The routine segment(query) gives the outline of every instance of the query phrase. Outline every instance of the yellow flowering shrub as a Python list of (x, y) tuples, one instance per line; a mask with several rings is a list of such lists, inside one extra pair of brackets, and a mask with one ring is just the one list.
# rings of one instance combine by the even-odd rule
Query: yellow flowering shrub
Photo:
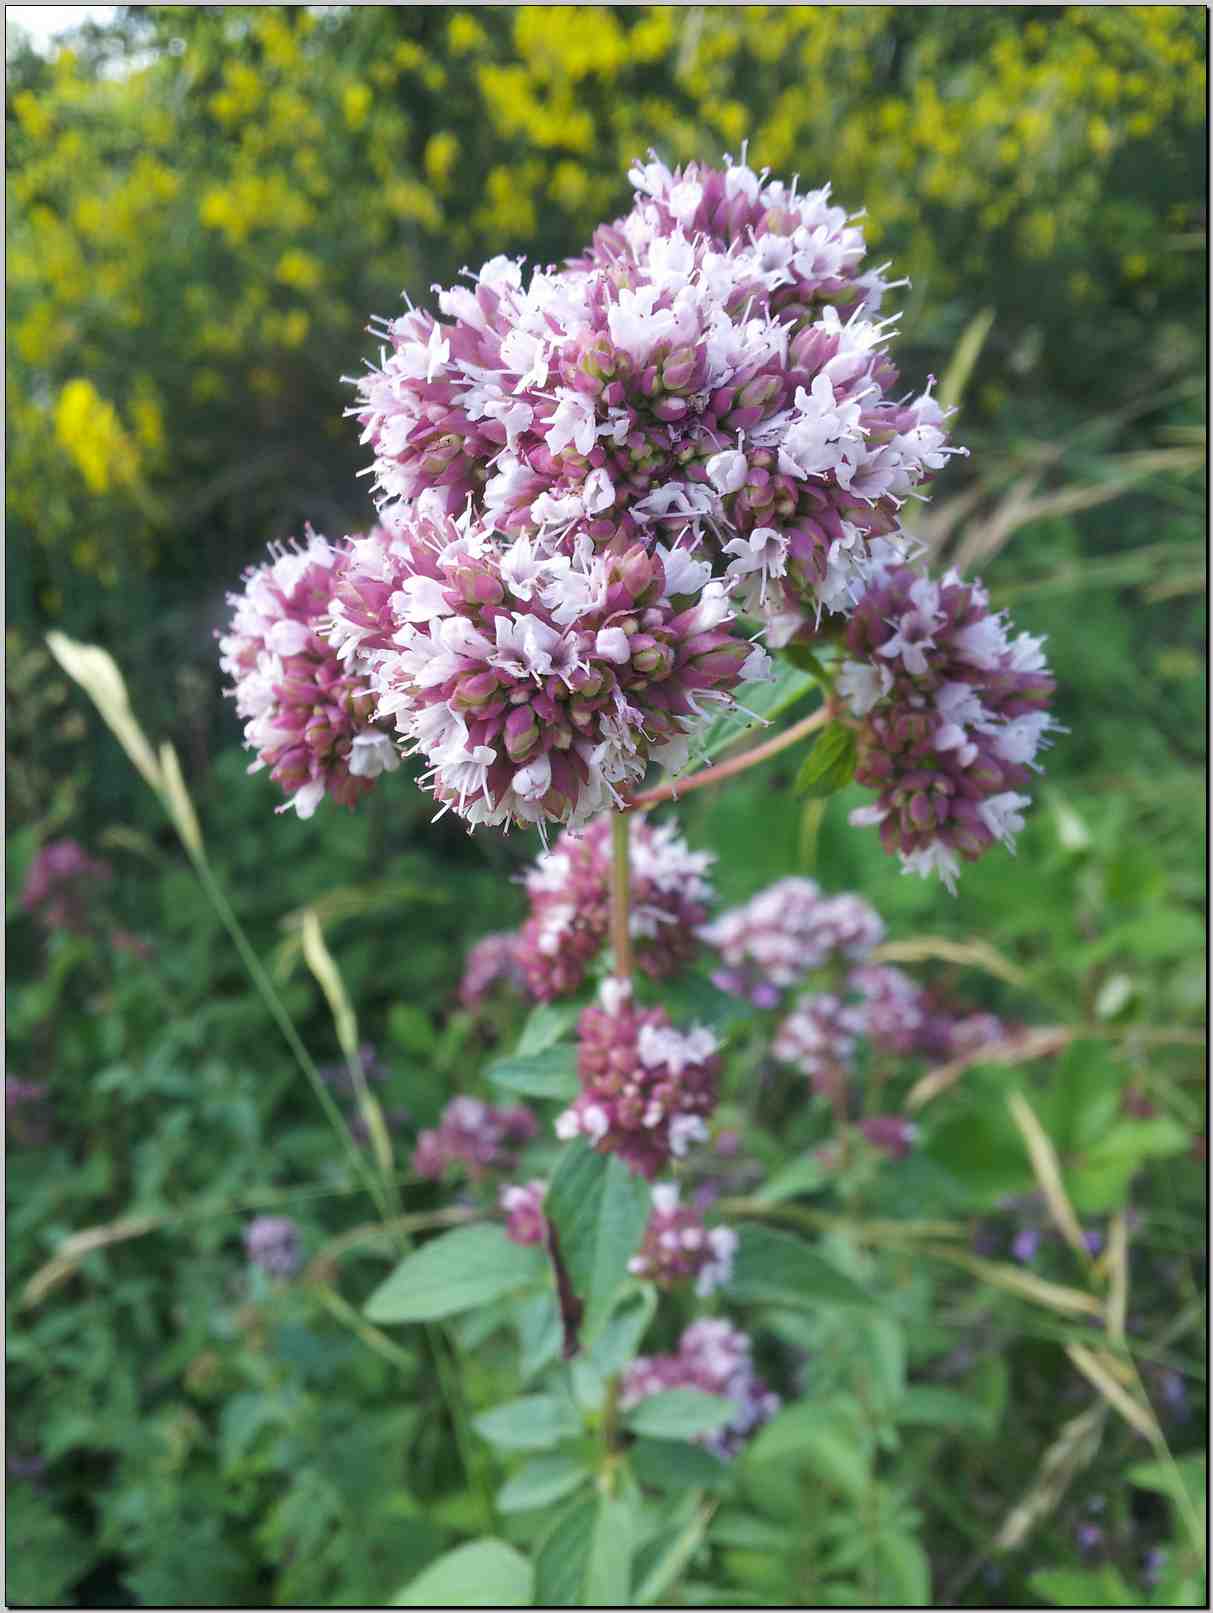
[[(1204, 99), (1203, 12), (1187, 6), (1067, 7), (1026, 22), (1020, 8), (750, 7), (143, 7), (46, 62), (28, 53), (9, 62), (10, 537), (31, 552), (31, 585), (44, 607), (66, 593), (66, 566), (115, 581), (150, 559), (187, 583), (205, 566), (232, 574), (263, 539), (317, 520), (365, 519), (346, 491), (361, 457), (339, 378), (356, 368), (366, 320), (500, 250), (556, 262), (629, 202), (626, 166), (653, 145), (668, 161), (714, 160), (748, 140), (750, 160), (866, 207), (868, 241), (912, 279), (927, 311), (915, 320), (924, 365), (942, 360), (975, 307), (996, 309), (994, 365), (1011, 363), (1032, 328), (1044, 384), (1122, 389), (1134, 331), (1200, 306)], [(988, 401), (1004, 396), (1010, 373), (989, 375)]]

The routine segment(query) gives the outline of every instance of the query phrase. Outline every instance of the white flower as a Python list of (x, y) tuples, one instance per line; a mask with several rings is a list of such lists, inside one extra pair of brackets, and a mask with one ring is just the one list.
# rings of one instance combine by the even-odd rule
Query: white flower
[(706, 461), (705, 470), (712, 485), (722, 496), (736, 492), (744, 485), (748, 474), (748, 462), (745, 455), (737, 449), (721, 451)]
[(378, 777), (381, 773), (394, 771), (400, 766), (400, 757), (395, 745), (389, 736), (377, 731), (368, 731), (354, 736), (348, 764), (350, 773), (355, 776), (373, 778)]
[(1014, 792), (1002, 792), (986, 799), (978, 805), (978, 814), (989, 832), (1009, 849), (1013, 849), (1013, 838), (1022, 830), (1024, 823), (1022, 809), (1030, 805), (1030, 798)]
[(848, 660), (843, 663), (837, 678), (837, 692), (846, 700), (853, 715), (860, 717), (867, 715), (891, 688), (893, 684), (893, 678), (888, 668), (874, 663), (861, 663)]

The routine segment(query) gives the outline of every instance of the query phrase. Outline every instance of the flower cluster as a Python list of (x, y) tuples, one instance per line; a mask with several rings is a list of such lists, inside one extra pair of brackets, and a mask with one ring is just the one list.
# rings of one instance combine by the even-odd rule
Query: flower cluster
[(481, 938), (468, 952), (459, 989), (459, 1001), (464, 1008), (475, 1013), (495, 987), (502, 984), (520, 990), (525, 986), (525, 976), (519, 960), (519, 936), (514, 932), (493, 932)]
[(865, 1017), (865, 1035), (876, 1050), (897, 1056), (920, 1056), (942, 1060), (1006, 1038), (1009, 1029), (995, 1015), (985, 1012), (958, 1012), (896, 967), (868, 964), (852, 970), (847, 979), (848, 988), (860, 995)]
[(48, 842), (40, 848), (30, 865), (22, 892), (22, 904), (27, 913), (35, 915), (48, 930), (63, 929), (78, 932), (85, 928), (88, 901), (98, 886), (112, 877), (109, 863), (89, 856), (75, 839), (65, 838)]
[(412, 505), (384, 514), (391, 534), (351, 543), (351, 561), (333, 591), (329, 637), (343, 662), (368, 682), (379, 719), (393, 721), (407, 751), (422, 754), (428, 766), (420, 782), (472, 824), (560, 824), (576, 827), (621, 801), (654, 759), (678, 767), (686, 761), (689, 739), (713, 707), (729, 706), (741, 681), (769, 677), (769, 658), (739, 633), (728, 590), (687, 547), (629, 541), (599, 543), (581, 526), (554, 533), (505, 535), (467, 511), (456, 518), (435, 509), (434, 489)]
[(792, 875), (766, 888), (744, 905), (728, 911), (700, 930), (700, 936), (720, 953), (724, 968), (713, 977), (720, 988), (747, 997), (758, 1007), (775, 1007), (781, 991), (794, 985), (835, 956), (854, 961), (867, 955), (884, 937), (884, 925), (874, 909), (854, 894), (825, 897), (813, 880)]
[(499, 533), (532, 537), (544, 549), (576, 532), (596, 546), (641, 544), (647, 552), (672, 534), (704, 542), (717, 576), (784, 641), (822, 609), (845, 610), (866, 570), (872, 538), (897, 532), (899, 507), (956, 451), (947, 447), (942, 411), (929, 392), (908, 403), (891, 398), (897, 375), (886, 354), (891, 322), (875, 317), (885, 285), (878, 272), (860, 275), (862, 232), (824, 189), (801, 193), (742, 164), (672, 172), (655, 159), (631, 170), (637, 201), (628, 216), (598, 231), (587, 254), (562, 269), (537, 269), (524, 286), (520, 263), (494, 258), (466, 286), (439, 290), (439, 317), (417, 309), (381, 326), (381, 362), (363, 377), (354, 409), (373, 452), (376, 485), (387, 505), (409, 509), (426, 493), (449, 515), (469, 507)]
[(611, 977), (602, 984), (599, 1003), (586, 1007), (578, 1023), (578, 1071), (582, 1092), (556, 1120), (556, 1133), (563, 1141), (584, 1134), (599, 1151), (617, 1153), (633, 1171), (651, 1180), (670, 1159), (683, 1157), (692, 1143), (707, 1139), (706, 1118), (715, 1107), (720, 1064), (715, 1037), (707, 1029), (675, 1030), (663, 1008), (638, 1009), (627, 984)]
[(619, 1403), (622, 1410), (629, 1410), (653, 1394), (675, 1388), (693, 1388), (732, 1400), (737, 1408), (736, 1416), (714, 1433), (697, 1436), (696, 1441), (724, 1459), (733, 1458), (747, 1439), (780, 1408), (780, 1400), (754, 1372), (749, 1338), (724, 1320), (704, 1319), (690, 1325), (681, 1336), (677, 1353), (636, 1358), (623, 1373)]
[(413, 1169), (422, 1177), (438, 1180), (452, 1163), (461, 1165), (474, 1180), (490, 1170), (512, 1170), (516, 1164), (521, 1150), (537, 1133), (535, 1117), (523, 1106), (498, 1109), (476, 1098), (460, 1095), (451, 1100), (443, 1111), (438, 1127), (421, 1132), (413, 1157)]
[(963, 583), (954, 571), (935, 583), (903, 565), (876, 571), (848, 626), (846, 641), (850, 657), (842, 666), (837, 687), (859, 723), (857, 780), (879, 792), (877, 803), (854, 811), (852, 824), (878, 824), (885, 850), (897, 853), (905, 870), (925, 875), (935, 870), (953, 890), (961, 858), (974, 860), (997, 841), (1011, 848), (1029, 798), (1023, 794), (1039, 749), (1055, 725), (1045, 709), (1054, 688), (1038, 639), (1025, 634), (1010, 638), (1003, 615), (992, 611), (980, 583)]
[(802, 997), (777, 1029), (772, 1045), (773, 1057), (795, 1067), (808, 1077), (814, 1091), (835, 1098), (845, 1090), (846, 1077), (854, 1058), (857, 1040), (865, 1031), (865, 1016), (861, 1005), (847, 1001), (833, 993), (818, 993)]
[(641, 1248), (628, 1264), (631, 1273), (666, 1287), (694, 1279), (696, 1295), (705, 1297), (729, 1280), (737, 1244), (736, 1234), (728, 1227), (707, 1228), (698, 1210), (681, 1204), (678, 1184), (661, 1182), (653, 1188), (650, 1215)]
[(245, 1229), (244, 1240), (249, 1261), (271, 1277), (288, 1278), (296, 1273), (303, 1261), (298, 1226), (289, 1217), (269, 1216), (258, 1216)]
[[(604, 818), (580, 833), (565, 832), (551, 849), (542, 854), (525, 878), (531, 912), (521, 932), (518, 955), (531, 994), (544, 1002), (576, 990), (609, 931), (610, 825)], [(654, 979), (666, 978), (683, 968), (696, 947), (696, 930), (705, 920), (713, 891), (705, 876), (715, 856), (708, 852), (692, 852), (671, 824), (653, 827), (638, 814), (629, 819), (629, 918), (635, 964)]]
[(502, 1187), (499, 1194), (499, 1203), (506, 1216), (505, 1234), (514, 1242), (523, 1245), (542, 1244), (545, 1237), (545, 1219), (542, 1208), (547, 1189), (547, 1181), (537, 1178), (525, 1184), (507, 1184)]
[(326, 794), (350, 807), (369, 791), (376, 776), (400, 764), (393, 742), (373, 718), (374, 699), (363, 676), (351, 674), (324, 637), (330, 602), (349, 561), (349, 549), (336, 549), (322, 537), (309, 531), (305, 546), (272, 550), (272, 560), (245, 573), (243, 592), (229, 597), (233, 612), (228, 632), (219, 638), (222, 670), (234, 680), (229, 691), (245, 724), (245, 742), (258, 756), (249, 771), (267, 768), (289, 798), (282, 808), (293, 807), (301, 818), (310, 817)]

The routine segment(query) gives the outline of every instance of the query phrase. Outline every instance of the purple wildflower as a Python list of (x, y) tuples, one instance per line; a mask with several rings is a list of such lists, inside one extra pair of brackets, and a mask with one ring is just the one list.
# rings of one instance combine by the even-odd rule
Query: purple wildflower
[(620, 1407), (626, 1412), (652, 1395), (672, 1388), (689, 1387), (730, 1399), (736, 1404), (736, 1416), (718, 1432), (696, 1436), (695, 1440), (725, 1460), (734, 1457), (748, 1438), (779, 1409), (780, 1400), (753, 1371), (750, 1340), (724, 1320), (702, 1319), (684, 1330), (676, 1354), (636, 1358), (626, 1370), (621, 1380)]
[(249, 1260), (268, 1275), (279, 1278), (288, 1278), (295, 1274), (303, 1261), (298, 1227), (291, 1218), (267, 1215), (256, 1217), (245, 1230), (244, 1239)]
[(652, 1207), (641, 1248), (628, 1264), (631, 1274), (651, 1280), (663, 1288), (694, 1279), (696, 1293), (703, 1298), (728, 1281), (737, 1245), (737, 1235), (727, 1227), (707, 1228), (697, 1209), (679, 1204), (679, 1185), (661, 1182), (652, 1189)]
[[(610, 825), (602, 819), (580, 833), (565, 832), (550, 850), (542, 854), (525, 880), (532, 911), (521, 932), (518, 955), (531, 994), (545, 1002), (578, 989), (590, 962), (606, 940), (609, 926)], [(697, 947), (696, 932), (706, 915), (712, 892), (705, 875), (715, 857), (709, 852), (692, 852), (671, 824), (653, 827), (640, 816), (629, 819), (630, 924), (636, 965), (655, 980), (671, 976), (684, 966)]]
[(65, 838), (48, 842), (40, 848), (29, 868), (22, 893), (22, 904), (28, 914), (36, 914), (40, 922), (49, 930), (62, 929), (78, 932), (85, 930), (88, 903), (99, 885), (111, 879), (112, 872), (108, 862), (90, 857), (74, 839)]
[(542, 1207), (547, 1188), (547, 1182), (538, 1178), (523, 1185), (515, 1184), (502, 1185), (499, 1195), (499, 1203), (506, 1216), (506, 1234), (514, 1242), (523, 1245), (542, 1244), (545, 1234), (545, 1219)]
[(459, 1096), (448, 1102), (437, 1128), (421, 1132), (413, 1158), (413, 1168), (421, 1176), (437, 1180), (452, 1163), (462, 1166), (473, 1179), (478, 1179), (487, 1171), (508, 1171), (515, 1167), (522, 1149), (537, 1133), (535, 1117), (523, 1106), (499, 1109), (473, 1097)]
[(878, 824), (885, 849), (897, 853), (906, 872), (937, 873), (954, 890), (961, 857), (972, 861), (998, 841), (1011, 848), (1029, 799), (1025, 794), (1037, 752), (1055, 726), (1045, 709), (1054, 688), (1038, 640), (1024, 634), (1010, 640), (1003, 616), (989, 611), (988, 596), (978, 583), (965, 584), (951, 571), (938, 584), (903, 566), (875, 572), (849, 623), (846, 642), (852, 658), (841, 669), (837, 687), (859, 720), (857, 781), (879, 791), (878, 802), (852, 813), (853, 824)]
[(663, 1008), (637, 1009), (627, 984), (611, 977), (602, 984), (599, 1003), (585, 1008), (578, 1023), (578, 1070), (582, 1093), (556, 1121), (557, 1136), (564, 1140), (584, 1134), (600, 1152), (617, 1152), (632, 1171), (652, 1179), (671, 1159), (683, 1156), (692, 1143), (707, 1139), (706, 1119), (715, 1107), (720, 1063), (716, 1038), (700, 1026), (683, 1033), (674, 1028)]

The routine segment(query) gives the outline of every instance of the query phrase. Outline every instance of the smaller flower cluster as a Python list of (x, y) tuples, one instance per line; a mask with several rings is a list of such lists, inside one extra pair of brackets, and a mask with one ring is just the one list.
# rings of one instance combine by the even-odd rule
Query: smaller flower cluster
[(836, 1098), (844, 1092), (848, 1073), (852, 1066), (858, 1038), (865, 1032), (865, 1016), (861, 1005), (845, 1001), (834, 993), (817, 993), (802, 997), (777, 1029), (772, 1045), (772, 1055), (781, 1062), (794, 1066), (807, 1076), (815, 1093)]
[(473, 1097), (457, 1096), (446, 1105), (437, 1128), (424, 1130), (419, 1137), (411, 1164), (419, 1176), (437, 1180), (451, 1164), (459, 1164), (475, 1181), (490, 1170), (509, 1171), (516, 1167), (522, 1148), (537, 1134), (535, 1117), (523, 1106), (499, 1109)]
[(732, 1400), (737, 1408), (736, 1416), (720, 1430), (698, 1436), (695, 1440), (725, 1460), (734, 1457), (747, 1439), (779, 1409), (781, 1401), (754, 1372), (750, 1340), (724, 1320), (704, 1319), (691, 1324), (682, 1334), (677, 1353), (636, 1358), (622, 1375), (619, 1405), (626, 1412), (652, 1395), (674, 1388), (693, 1388)]
[(728, 911), (699, 931), (700, 937), (718, 951), (725, 967), (713, 977), (719, 988), (745, 997), (762, 1009), (776, 1006), (782, 991), (799, 983), (806, 975), (837, 956), (850, 960), (864, 958), (884, 937), (884, 926), (878, 914), (858, 896), (846, 894), (826, 898), (813, 880), (794, 876), (777, 881), (740, 907)]
[(651, 1211), (641, 1248), (628, 1264), (631, 1274), (651, 1280), (663, 1288), (694, 1279), (696, 1295), (704, 1297), (729, 1281), (737, 1245), (737, 1235), (728, 1227), (707, 1228), (698, 1210), (681, 1204), (678, 1184), (662, 1183), (653, 1187)]
[[(525, 880), (531, 910), (519, 937), (518, 960), (532, 995), (544, 1002), (575, 991), (609, 933), (610, 823), (602, 818), (581, 833), (565, 832), (550, 850), (541, 855)], [(691, 851), (672, 825), (651, 826), (639, 815), (629, 818), (629, 912), (636, 964), (655, 980), (669, 977), (684, 966), (696, 948), (696, 931), (705, 919), (713, 891), (705, 876), (714, 858), (712, 853)]]
[(672, 1158), (683, 1157), (692, 1143), (707, 1139), (706, 1118), (715, 1107), (721, 1062), (715, 1037), (707, 1029), (675, 1030), (663, 1008), (637, 1009), (628, 984), (612, 978), (602, 984), (599, 1003), (585, 1008), (579, 1022), (578, 1074), (583, 1091), (556, 1121), (556, 1135), (565, 1141), (582, 1134), (601, 1152), (616, 1152), (633, 1171), (651, 1180)]
[(229, 597), (233, 612), (229, 632), (219, 637), (222, 670), (234, 680), (230, 693), (245, 724), (245, 743), (258, 754), (249, 771), (267, 768), (289, 798), (280, 811), (292, 806), (301, 818), (310, 817), (325, 795), (350, 807), (368, 792), (375, 777), (400, 765), (394, 742), (373, 720), (374, 699), (365, 677), (344, 665), (325, 639), (330, 603), (349, 562), (350, 548), (337, 549), (309, 529), (305, 547), (271, 548), (272, 560), (245, 573), (243, 592)]
[(29, 868), (22, 893), (22, 904), (28, 914), (35, 915), (48, 930), (63, 929), (79, 933), (85, 929), (88, 903), (98, 886), (113, 877), (108, 862), (90, 857), (74, 839), (65, 838), (48, 842), (40, 848)]
[(1038, 752), (1056, 725), (1045, 710), (1054, 690), (1039, 640), (1023, 633), (1012, 640), (1003, 614), (990, 611), (988, 595), (978, 582), (964, 584), (954, 570), (935, 583), (905, 565), (875, 569), (847, 627), (846, 644), (851, 657), (841, 667), (837, 688), (859, 722), (856, 779), (879, 792), (877, 802), (853, 812), (851, 823), (879, 825), (884, 849), (899, 856), (905, 872), (936, 873), (954, 891), (961, 858), (973, 861), (998, 841), (1011, 849), (1029, 799), (1025, 793)]
[(543, 1205), (548, 1183), (544, 1180), (536, 1179), (524, 1184), (506, 1184), (500, 1189), (499, 1203), (506, 1216), (505, 1234), (513, 1241), (521, 1245), (543, 1244), (545, 1236), (545, 1220)]
[(302, 1250), (298, 1227), (291, 1218), (276, 1216), (258, 1216), (245, 1228), (244, 1241), (250, 1262), (274, 1278), (289, 1278), (297, 1272), (302, 1262)]
[(459, 989), (459, 1002), (469, 1013), (476, 1013), (498, 985), (520, 991), (525, 988), (526, 978), (519, 957), (519, 935), (515, 932), (493, 932), (480, 939), (468, 952)]

